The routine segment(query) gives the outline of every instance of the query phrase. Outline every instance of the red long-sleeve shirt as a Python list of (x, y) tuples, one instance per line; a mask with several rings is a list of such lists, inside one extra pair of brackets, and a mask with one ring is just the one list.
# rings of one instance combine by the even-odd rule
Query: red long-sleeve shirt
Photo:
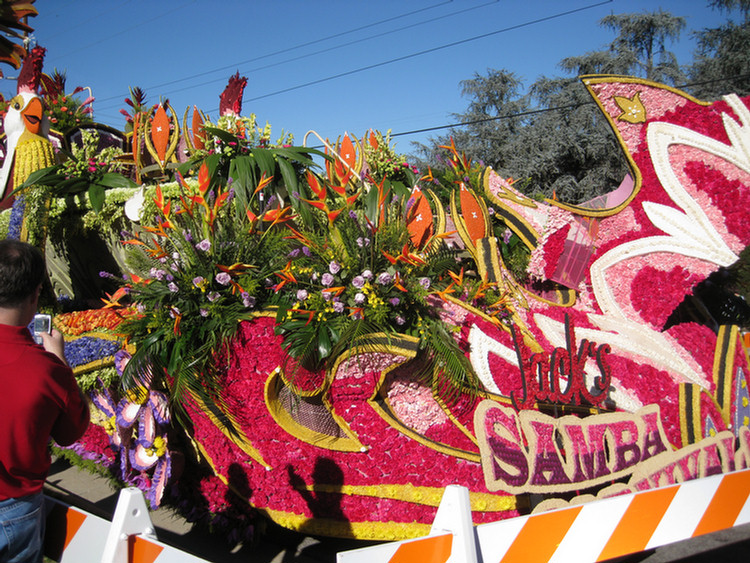
[(88, 405), (79, 390), (71, 369), (52, 354), (35, 344), (27, 328), (0, 324), (0, 500), (28, 495), (41, 490), (50, 467), (50, 458), (48, 449), (49, 439), (53, 438), (59, 445), (69, 445), (79, 438), (87, 428), (89, 421)]

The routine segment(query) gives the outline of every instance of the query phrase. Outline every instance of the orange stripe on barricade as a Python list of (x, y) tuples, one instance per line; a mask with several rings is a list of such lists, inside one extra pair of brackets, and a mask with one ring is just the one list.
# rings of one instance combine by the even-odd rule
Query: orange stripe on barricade
[(704, 514), (693, 533), (693, 537), (727, 528), (733, 527), (740, 512), (745, 504), (750, 493), (750, 471), (725, 474)]
[(669, 488), (649, 490), (636, 494), (604, 548), (596, 560), (600, 561), (643, 550), (651, 537), (677, 492), (678, 486)]
[[(581, 506), (563, 510), (537, 514), (530, 517), (525, 523), (506, 553), (501, 559), (502, 563), (523, 563), (533, 561), (548, 561), (572, 525), (581, 510)], [(544, 541), (539, 540), (544, 537)]]
[(153, 563), (162, 552), (164, 548), (149, 541), (139, 536), (130, 536), (128, 539), (128, 563)]
[(86, 519), (86, 515), (70, 507), (68, 507), (66, 511), (66, 534), (63, 547), (63, 551), (68, 548), (70, 543), (83, 524)]
[(421, 563), (445, 563), (449, 558), (451, 554), (453, 537), (451, 534), (429, 537), (419, 540), (413, 541), (400, 545), (388, 563), (412, 563), (418, 561)]
[(163, 547), (151, 542), (146, 539), (139, 536), (130, 536), (128, 539), (128, 563), (154, 563), (164, 549)]

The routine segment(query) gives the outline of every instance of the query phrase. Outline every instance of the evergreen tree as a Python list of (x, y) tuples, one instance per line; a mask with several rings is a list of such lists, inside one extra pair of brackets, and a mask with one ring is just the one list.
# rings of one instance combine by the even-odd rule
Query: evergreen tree
[(707, 28), (694, 34), (698, 45), (694, 63), (690, 69), (691, 91), (698, 98), (712, 100), (729, 93), (735, 93), (741, 96), (750, 95), (750, 0), (714, 0), (711, 5), (722, 11), (740, 10), (742, 18), (741, 24), (730, 21), (716, 28)]
[[(563, 59), (559, 67), (573, 77), (563, 78), (541, 77), (532, 85), (528, 94), (521, 94), (521, 84), (513, 74), (503, 70), (488, 70), (487, 76), (476, 76), (462, 83), (464, 95), (471, 97), (467, 112), (455, 116), (461, 125), (454, 128), (445, 136), (432, 141), (434, 145), (445, 145), (452, 136), (458, 149), (496, 169), (500, 175), (529, 180), (526, 191), (577, 203), (590, 199), (616, 187), (627, 172), (626, 161), (613, 133), (577, 76), (588, 74), (618, 74), (639, 76), (672, 85), (685, 79), (674, 55), (667, 50), (667, 42), (678, 38), (685, 25), (684, 19), (659, 10), (651, 13), (612, 15), (601, 19), (600, 24), (617, 32), (616, 37), (606, 49)], [(431, 164), (436, 165), (436, 149), (421, 147), (420, 152)]]

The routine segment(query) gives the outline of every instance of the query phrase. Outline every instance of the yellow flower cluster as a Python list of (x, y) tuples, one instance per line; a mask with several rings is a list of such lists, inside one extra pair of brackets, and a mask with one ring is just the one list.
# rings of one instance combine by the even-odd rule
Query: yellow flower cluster
[(159, 457), (163, 456), (166, 452), (166, 443), (163, 437), (157, 435), (154, 439), (152, 447), (146, 449), (146, 453), (150, 456), (157, 455), (155, 456)]
[(42, 137), (34, 135), (22, 135), (16, 148), (13, 179), (13, 190), (25, 181), (32, 172), (55, 165), (55, 159), (54, 152), (51, 142)]

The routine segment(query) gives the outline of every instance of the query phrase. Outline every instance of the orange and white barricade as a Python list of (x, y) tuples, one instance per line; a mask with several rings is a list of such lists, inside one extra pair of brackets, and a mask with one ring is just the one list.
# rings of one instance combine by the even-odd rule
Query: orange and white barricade
[[(337, 563), (401, 563), (410, 559), (438, 563), (476, 563), (480, 553), (482, 563), (576, 563), (597, 562), (638, 552), (740, 525), (750, 523), (750, 469), (690, 481), (671, 486), (598, 500), (583, 504), (476, 526), (472, 535), (462, 531), (463, 538), (457, 543), (456, 525), (465, 525), (466, 515), (452, 514), (457, 524), (441, 522), (437, 529), (434, 523), (429, 537), (338, 553)], [(468, 512), (470, 522), (470, 510), (467, 503), (462, 510)], [(442, 501), (435, 522), (444, 508)], [(477, 550), (467, 554), (469, 547)]]
[(205, 560), (158, 541), (141, 491), (135, 487), (121, 490), (112, 522), (46, 496), (48, 512), (45, 536), (45, 554), (50, 558), (61, 563), (207, 563)]

